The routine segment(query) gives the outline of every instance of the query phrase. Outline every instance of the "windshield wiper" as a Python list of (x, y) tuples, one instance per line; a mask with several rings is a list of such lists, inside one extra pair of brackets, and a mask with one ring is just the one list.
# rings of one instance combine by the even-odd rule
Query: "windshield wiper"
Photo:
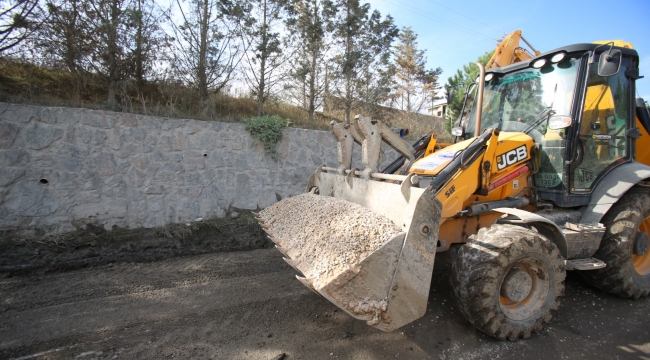
[(535, 117), (529, 126), (525, 128), (523, 132), (527, 134), (540, 125), (545, 121), (549, 121), (547, 120), (556, 113), (552, 108), (557, 94), (557, 90), (558, 84), (556, 83), (554, 87), (553, 98), (550, 105), (544, 108), (537, 117)]
[(523, 131), (526, 135), (527, 134), (541, 125), (544, 121), (548, 121), (548, 120), (551, 116), (555, 114), (555, 112), (552, 108), (552, 105), (547, 107), (538, 115), (532, 121)]

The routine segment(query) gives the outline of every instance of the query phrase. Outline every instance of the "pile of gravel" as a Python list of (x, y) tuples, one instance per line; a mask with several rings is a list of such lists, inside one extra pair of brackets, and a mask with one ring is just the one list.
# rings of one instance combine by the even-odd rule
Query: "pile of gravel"
[(357, 204), (345, 200), (307, 193), (283, 200), (261, 211), (259, 215), (265, 224), (270, 226), (270, 231), (280, 246), (291, 251), (293, 259), (299, 262), (298, 269), (308, 278), (314, 279), (315, 288), (320, 288), (346, 270), (359, 263), (393, 237), (401, 232), (400, 228), (386, 217), (375, 213)]

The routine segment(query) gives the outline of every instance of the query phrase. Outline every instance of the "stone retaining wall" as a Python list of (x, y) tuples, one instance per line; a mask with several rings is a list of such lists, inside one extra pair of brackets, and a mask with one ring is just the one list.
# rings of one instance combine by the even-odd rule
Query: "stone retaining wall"
[[(336, 166), (336, 144), (329, 132), (287, 128), (277, 148), (281, 156), (276, 160), (265, 154), (261, 144), (255, 144), (242, 123), (211, 122), (161, 118), (96, 110), (32, 106), (0, 103), (0, 231), (13, 230), (23, 233), (39, 229), (48, 232), (59, 233), (87, 227), (88, 223), (108, 229), (115, 227), (157, 227), (169, 222), (190, 222), (200, 218), (223, 217), (241, 209), (254, 210), (264, 208), (281, 199), (304, 192), (310, 174), (320, 165)], [(395, 159), (396, 153), (389, 152), (388, 160)], [(360, 148), (355, 147), (357, 166)]]

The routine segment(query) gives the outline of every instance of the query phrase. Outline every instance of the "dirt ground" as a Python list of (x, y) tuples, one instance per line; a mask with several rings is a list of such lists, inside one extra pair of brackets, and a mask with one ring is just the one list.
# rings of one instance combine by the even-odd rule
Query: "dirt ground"
[(499, 342), (476, 331), (465, 321), (454, 307), (448, 284), (449, 269), (440, 258), (434, 274), (428, 310), (423, 318), (392, 333), (384, 333), (348, 316), (326, 300), (311, 292), (294, 278), (295, 271), (283, 262), (280, 253), (272, 248), (249, 251), (214, 253), (172, 258), (145, 263), (113, 263), (66, 271), (49, 272), (37, 271), (15, 275), (6, 274), (0, 281), (0, 359), (160, 359), (164, 358), (203, 359), (378, 359), (386, 358), (427, 359), (650, 359), (650, 299), (634, 301), (611, 297), (590, 288), (569, 275), (562, 306), (545, 330), (529, 339), (515, 342)]
[(130, 262), (143, 263), (183, 256), (217, 252), (249, 250), (272, 247), (272, 242), (266, 238), (262, 229), (250, 212), (242, 212), (233, 217), (208, 219), (190, 223), (171, 223), (159, 228), (141, 228), (129, 229), (115, 228), (108, 232), (102, 227), (87, 224), (84, 229), (57, 235), (17, 235), (10, 232), (0, 233), (0, 276), (27, 274), (37, 272), (43, 273), (65, 271), (106, 264)]

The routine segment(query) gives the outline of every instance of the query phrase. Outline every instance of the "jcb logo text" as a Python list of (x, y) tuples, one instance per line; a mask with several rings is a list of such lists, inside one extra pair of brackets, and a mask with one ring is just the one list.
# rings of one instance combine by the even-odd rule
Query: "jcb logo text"
[(527, 152), (526, 147), (523, 145), (519, 147), (508, 152), (504, 154), (498, 155), (496, 159), (497, 161), (497, 166), (499, 170), (501, 170), (508, 166), (512, 165), (527, 158)]

